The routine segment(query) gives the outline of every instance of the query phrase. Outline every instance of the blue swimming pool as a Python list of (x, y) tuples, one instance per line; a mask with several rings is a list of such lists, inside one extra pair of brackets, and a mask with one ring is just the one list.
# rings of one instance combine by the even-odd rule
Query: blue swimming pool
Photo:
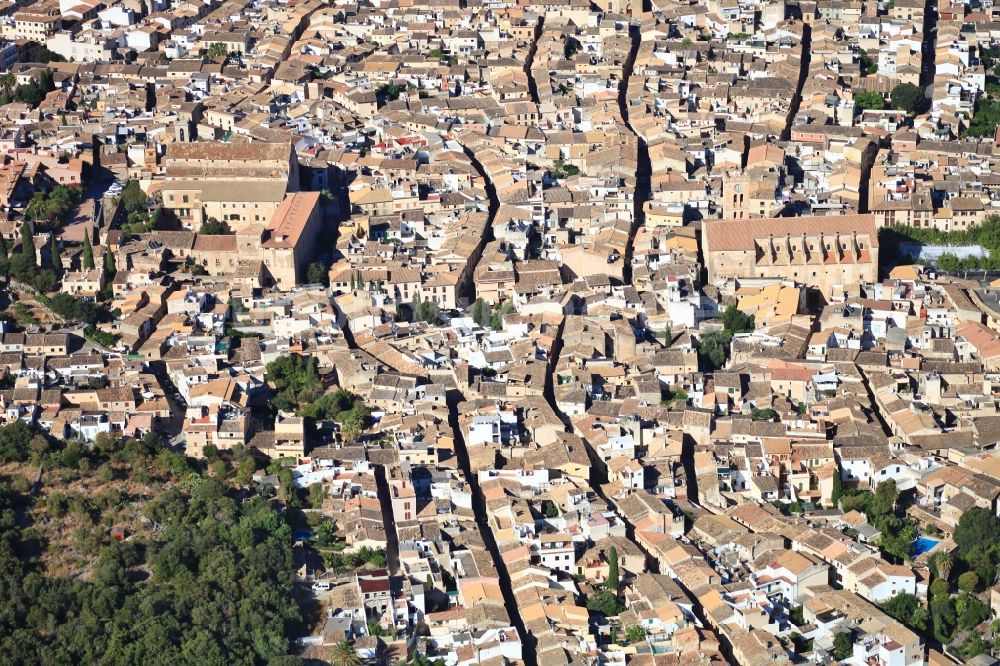
[(917, 557), (925, 553), (932, 551), (940, 542), (940, 540), (924, 536), (919, 536), (913, 543), (911, 548), (912, 556)]

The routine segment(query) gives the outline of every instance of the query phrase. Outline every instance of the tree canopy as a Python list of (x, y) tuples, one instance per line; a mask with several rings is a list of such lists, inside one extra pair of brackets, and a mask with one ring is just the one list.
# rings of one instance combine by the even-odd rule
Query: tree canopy
[(621, 611), (621, 607), (615, 594), (609, 591), (602, 590), (589, 595), (587, 601), (586, 606), (588, 610), (599, 613), (605, 616), (609, 617), (618, 615)]
[(891, 92), (890, 97), (893, 109), (901, 110), (913, 115), (922, 112), (926, 104), (926, 98), (924, 89), (911, 83), (901, 83), (894, 87)]
[(859, 111), (870, 110), (880, 110), (885, 108), (885, 101), (881, 93), (865, 90), (859, 90), (854, 93), (854, 97), (855, 109)]
[(0, 106), (15, 102), (28, 104), (34, 108), (39, 106), (47, 94), (55, 88), (52, 70), (46, 68), (41, 71), (37, 77), (24, 84), (17, 85), (17, 80), (15, 76), (9, 73), (0, 77)]
[(41, 224), (44, 228), (53, 229), (60, 227), (66, 215), (73, 207), (81, 195), (79, 188), (63, 185), (58, 185), (48, 192), (36, 192), (29, 201), (25, 211), (26, 217), (35, 221), (37, 225)]
[(120, 197), (126, 212), (131, 213), (142, 211), (146, 209), (148, 204), (148, 196), (142, 190), (138, 181), (130, 180), (122, 190)]
[(929, 617), (927, 611), (922, 607), (918, 598), (908, 593), (900, 593), (890, 599), (883, 604), (882, 608), (889, 616), (919, 632), (925, 631)]
[(723, 329), (732, 334), (751, 332), (755, 329), (755, 319), (754, 315), (750, 315), (743, 312), (734, 305), (730, 305), (722, 312)]
[[(46, 576), (33, 558), (18, 554), (32, 552), (30, 534), (17, 526), (17, 505), (25, 501), (6, 486), (0, 488), (0, 579), (5, 603), (0, 608), (0, 650), (8, 662), (22, 664), (237, 664), (302, 663), (290, 654), (290, 637), (302, 620), (292, 591), (293, 569), (290, 529), (270, 501), (260, 497), (240, 501), (231, 497), (222, 481), (201, 479), (184, 491), (171, 487), (145, 505), (144, 514), (163, 529), (148, 543), (112, 541), (101, 549), (91, 577), (67, 579)], [(145, 564), (152, 575), (142, 583), (129, 573)], [(60, 502), (53, 495), (52, 511), (60, 511)]]
[(198, 231), (199, 234), (206, 235), (225, 235), (233, 233), (228, 224), (213, 217), (210, 217), (204, 221)]
[(972, 507), (962, 515), (954, 532), (953, 539), (960, 555), (964, 556), (977, 549), (991, 545), (1000, 545), (1000, 523), (992, 512), (980, 507)]
[(275, 409), (295, 412), (300, 407), (318, 398), (323, 392), (317, 368), (317, 361), (315, 357), (305, 357), (295, 353), (275, 359), (266, 365), (268, 380), (275, 386), (276, 395), (271, 402)]
[(734, 305), (730, 304), (721, 314), (724, 329), (709, 332), (702, 336), (699, 342), (698, 353), (708, 370), (720, 369), (725, 365), (730, 353), (730, 345), (734, 334), (753, 332), (756, 327), (755, 317), (741, 311)]

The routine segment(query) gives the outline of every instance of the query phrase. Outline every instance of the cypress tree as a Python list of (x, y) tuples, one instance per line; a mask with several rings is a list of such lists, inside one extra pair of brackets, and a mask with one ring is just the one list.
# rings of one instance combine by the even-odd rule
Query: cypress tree
[(85, 234), (83, 249), (83, 253), (82, 258), (84, 270), (91, 270), (95, 268), (94, 255), (89, 232)]
[(9, 262), (8, 249), (6, 241), (1, 234), (0, 236), (0, 274), (6, 277), (9, 273)]
[(608, 552), (609, 567), (608, 584), (609, 591), (617, 595), (620, 583), (620, 579), (618, 555), (616, 547), (612, 546)]
[(411, 303), (411, 311), (412, 315), (411, 320), (415, 322), (421, 318), (421, 302), (420, 293), (416, 292), (413, 299)]
[(110, 250), (106, 250), (104, 257), (104, 271), (109, 278), (113, 277), (117, 271), (115, 261), (113, 254)]
[(63, 269), (61, 257), (56, 237), (53, 233), (50, 237), (50, 256), (52, 269), (59, 277), (62, 273)]
[(29, 255), (34, 259), (35, 251), (33, 236), (29, 222), (26, 219), (22, 224), (20, 229), (21, 243), (21, 250), (22, 254)]

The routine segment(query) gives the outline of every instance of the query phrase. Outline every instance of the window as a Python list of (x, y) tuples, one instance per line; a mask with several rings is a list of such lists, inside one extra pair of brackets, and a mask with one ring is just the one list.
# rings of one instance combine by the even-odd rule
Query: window
[(186, 194), (182, 196), (182, 202), (184, 203), (188, 203), (189, 201), (189, 195), (186, 195)]

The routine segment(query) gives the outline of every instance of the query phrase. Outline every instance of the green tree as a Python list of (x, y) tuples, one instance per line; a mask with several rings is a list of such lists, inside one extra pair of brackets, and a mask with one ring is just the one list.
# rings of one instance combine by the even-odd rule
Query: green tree
[(60, 227), (63, 220), (79, 198), (80, 192), (78, 188), (65, 185), (58, 185), (47, 193), (39, 191), (32, 196), (25, 211), (25, 215), (36, 222), (36, 230), (40, 230), (38, 225), (50, 230)]
[(936, 570), (938, 575), (947, 582), (953, 565), (953, 559), (951, 553), (945, 550), (941, 550), (931, 556), (930, 561)]
[(840, 660), (844, 660), (853, 654), (853, 647), (854, 641), (849, 632), (842, 632), (837, 634), (834, 638), (832, 654), (835, 659)]
[(881, 532), (880, 544), (884, 552), (900, 560), (907, 560), (910, 556), (913, 543), (918, 535), (914, 521), (909, 518), (900, 518), (892, 514), (875, 519), (876, 526)]
[(411, 317), (411, 321), (415, 321), (419, 320), (420, 316), (422, 301), (419, 291), (416, 291), (414, 295), (410, 305)]
[(52, 268), (56, 275), (61, 276), (63, 269), (61, 254), (59, 250), (57, 240), (53, 233), (50, 237), (50, 257)]
[(859, 49), (857, 53), (859, 60), (859, 66), (863, 75), (869, 75), (877, 72), (877, 65), (864, 50)]
[(976, 573), (980, 581), (988, 587), (995, 582), (997, 575), (998, 557), (1000, 549), (996, 542), (986, 542), (965, 553), (962, 558), (970, 569)]
[(325, 499), (327, 495), (326, 491), (322, 484), (317, 482), (310, 485), (308, 491), (308, 503), (310, 507), (318, 509), (322, 508)]
[(831, 495), (832, 503), (835, 508), (839, 506), (844, 492), (843, 482), (841, 476), (841, 471), (838, 465), (833, 474), (833, 487)]
[(31, 226), (26, 219), (22, 224), (20, 229), (21, 251), (22, 254), (31, 258), (32, 265), (35, 265), (35, 248)]
[(973, 116), (969, 125), (960, 132), (961, 138), (991, 138), (1000, 122), (1000, 101), (997, 97), (997, 91), (991, 84), (987, 84), (988, 95), (978, 95), (975, 103)]
[(616, 594), (620, 587), (620, 577), (618, 553), (616, 546), (611, 546), (608, 551), (608, 561), (609, 569), (607, 587)]
[(973, 571), (968, 571), (961, 574), (958, 578), (958, 585), (959, 589), (967, 593), (971, 593), (975, 591), (979, 583), (979, 576)]
[(328, 275), (326, 270), (321, 262), (311, 262), (307, 267), (306, 281), (310, 284), (321, 284), (328, 287)]
[(875, 517), (884, 516), (894, 512), (898, 494), (895, 481), (891, 478), (878, 484), (872, 502), (872, 511)]
[(10, 424), (0, 428), (0, 458), (5, 462), (22, 462), (28, 459), (30, 451), (30, 446), (33, 436), (31, 428), (21, 421), (15, 421)]
[(94, 255), (89, 232), (85, 233), (82, 254), (82, 264), (84, 270), (91, 270), (95, 268)]
[(929, 593), (931, 598), (939, 597), (943, 597), (947, 598), (950, 594), (950, 585), (945, 579), (940, 578), (933, 580), (929, 588)]
[(333, 646), (329, 656), (329, 661), (332, 666), (361, 666), (362, 662), (351, 642), (345, 639)]
[(476, 323), (485, 328), (489, 326), (491, 314), (491, 308), (488, 302), (481, 298), (477, 298), (473, 304), (471, 310), (471, 316)]
[(935, 261), (936, 267), (943, 271), (950, 272), (954, 272), (960, 270), (961, 264), (960, 260), (954, 253), (942, 253)]
[(209, 44), (206, 50), (206, 56), (210, 59), (214, 60), (219, 58), (228, 56), (228, 50), (225, 44), (216, 42)]
[(65, 62), (66, 60), (64, 56), (54, 52), (43, 46), (38, 48), (32, 58), (33, 62), (41, 63), (60, 62)]
[(104, 272), (108, 279), (113, 278), (117, 272), (116, 264), (113, 252), (108, 247), (104, 254)]
[(311, 402), (299, 411), (302, 416), (315, 420), (324, 420), (336, 417), (339, 413), (352, 408), (355, 404), (361, 400), (343, 388), (324, 394)]
[(959, 555), (965, 555), (975, 548), (984, 545), (1000, 544), (1000, 523), (995, 515), (988, 510), (980, 507), (972, 507), (962, 515), (954, 532), (953, 539), (958, 549)]
[(504, 317), (515, 312), (516, 308), (513, 302), (508, 300), (500, 304), (494, 310), (490, 320), (490, 326), (494, 331), (498, 331), (502, 330)]
[(755, 331), (755, 316), (744, 313), (734, 305), (729, 305), (723, 312), (722, 317), (724, 330), (732, 334), (750, 332)]
[(92, 324), (98, 319), (98, 311), (96, 305), (91, 302), (82, 300), (65, 293), (56, 293), (47, 303), (50, 310), (69, 320), (83, 322), (87, 324)]
[(924, 109), (926, 101), (924, 89), (916, 85), (909, 83), (901, 83), (894, 87), (891, 92), (890, 97), (893, 109), (902, 110), (912, 115), (918, 114)]
[(954, 606), (950, 597), (944, 596), (935, 596), (930, 603), (930, 611), (934, 635), (937, 640), (943, 643), (949, 642), (957, 620)]
[(601, 590), (588, 596), (586, 606), (588, 610), (599, 613), (607, 617), (612, 617), (617, 616), (620, 612), (620, 607), (616, 595), (609, 591), (605, 590)]
[(420, 303), (419, 310), (419, 319), (429, 324), (437, 323), (439, 314), (439, 306), (435, 301), (429, 300), (425, 300)]
[(971, 593), (966, 592), (961, 594), (956, 598), (955, 603), (958, 625), (961, 629), (968, 630), (972, 630), (990, 617), (990, 607), (984, 603)]
[(883, 604), (882, 608), (889, 616), (919, 632), (925, 631), (927, 625), (928, 615), (927, 611), (921, 607), (919, 600), (913, 595), (906, 593), (900, 593), (893, 597)]
[[(77, 558), (83, 560), (92, 574), (86, 579), (63, 577), (44, 570), (39, 556), (13, 548), (34, 538), (15, 522), (13, 498), (6, 487), (0, 489), (0, 568), (7, 606), (0, 614), (0, 643), (7, 662), (29, 664), (58, 663), (163, 663), (167, 661), (204, 664), (289, 664), (290, 636), (299, 630), (302, 616), (293, 595), (294, 568), (289, 528), (276, 507), (264, 498), (231, 496), (220, 480), (205, 478), (181, 488), (162, 488), (144, 505), (142, 513), (158, 527), (141, 540), (120, 543), (91, 536), (92, 526), (78, 532)], [(54, 520), (69, 513), (77, 524), (87, 525), (102, 512), (126, 500), (114, 489), (101, 496), (49, 494), (45, 504)], [(66, 443), (64, 453), (74, 449), (78, 460), (101, 460), (104, 454)], [(128, 575), (128, 570), (141, 565), (153, 575), (141, 582)], [(222, 621), (219, 614), (224, 608), (238, 609), (241, 621)], [(141, 442), (130, 440), (134, 452), (144, 448)]]
[(870, 110), (880, 110), (885, 108), (885, 101), (882, 95), (874, 91), (860, 90), (855, 92), (854, 99), (855, 109), (859, 111)]
[(335, 522), (330, 519), (324, 519), (317, 527), (314, 537), (315, 542), (320, 546), (329, 547), (334, 545), (337, 540), (337, 531)]
[(210, 217), (203, 222), (198, 231), (199, 234), (204, 235), (225, 235), (232, 234), (233, 232), (227, 223), (219, 220), (213, 217)]
[(376, 89), (376, 98), (379, 105), (385, 104), (385, 103), (397, 100), (403, 91), (403, 88), (399, 85), (389, 83), (391, 84), (384, 84)]
[(988, 653), (990, 647), (988, 643), (983, 639), (981, 635), (973, 633), (969, 637), (959, 648), (959, 652), (964, 660), (968, 661), (979, 655)]
[[(27, 104), (36, 109), (44, 99), (47, 93), (54, 89), (54, 81), (52, 71), (46, 68), (40, 72), (37, 78), (12, 88), (6, 87), (0, 97), (0, 102), (6, 104), (12, 101)], [(10, 80), (5, 79), (5, 83)]]
[(851, 489), (845, 492), (841, 502), (842, 508), (845, 513), (856, 510), (864, 513), (868, 516), (872, 516), (871, 505), (873, 494), (869, 491), (859, 491)]
[(135, 180), (130, 180), (122, 190), (120, 197), (126, 213), (132, 213), (144, 211), (148, 208), (149, 197), (141, 188), (139, 182)]
[(337, 414), (336, 420), (341, 426), (341, 432), (347, 442), (351, 442), (356, 441), (364, 429), (370, 411), (362, 405), (357, 405), (351, 409)]
[(626, 630), (626, 637), (629, 643), (639, 643), (645, 640), (646, 636), (645, 630), (642, 626), (636, 625), (631, 625)]
[(700, 342), (698, 349), (698, 355), (710, 371), (724, 367), (730, 352), (730, 344), (732, 337), (728, 332), (722, 331), (712, 331), (702, 336)]
[(252, 455), (248, 454), (239, 461), (234, 481), (237, 486), (244, 487), (250, 483), (253, 475), (256, 470), (256, 464)]
[(274, 410), (294, 411), (320, 397), (322, 388), (317, 367), (317, 357), (306, 357), (296, 354), (278, 357), (266, 365), (268, 381), (274, 385), (276, 394), (269, 404)]

